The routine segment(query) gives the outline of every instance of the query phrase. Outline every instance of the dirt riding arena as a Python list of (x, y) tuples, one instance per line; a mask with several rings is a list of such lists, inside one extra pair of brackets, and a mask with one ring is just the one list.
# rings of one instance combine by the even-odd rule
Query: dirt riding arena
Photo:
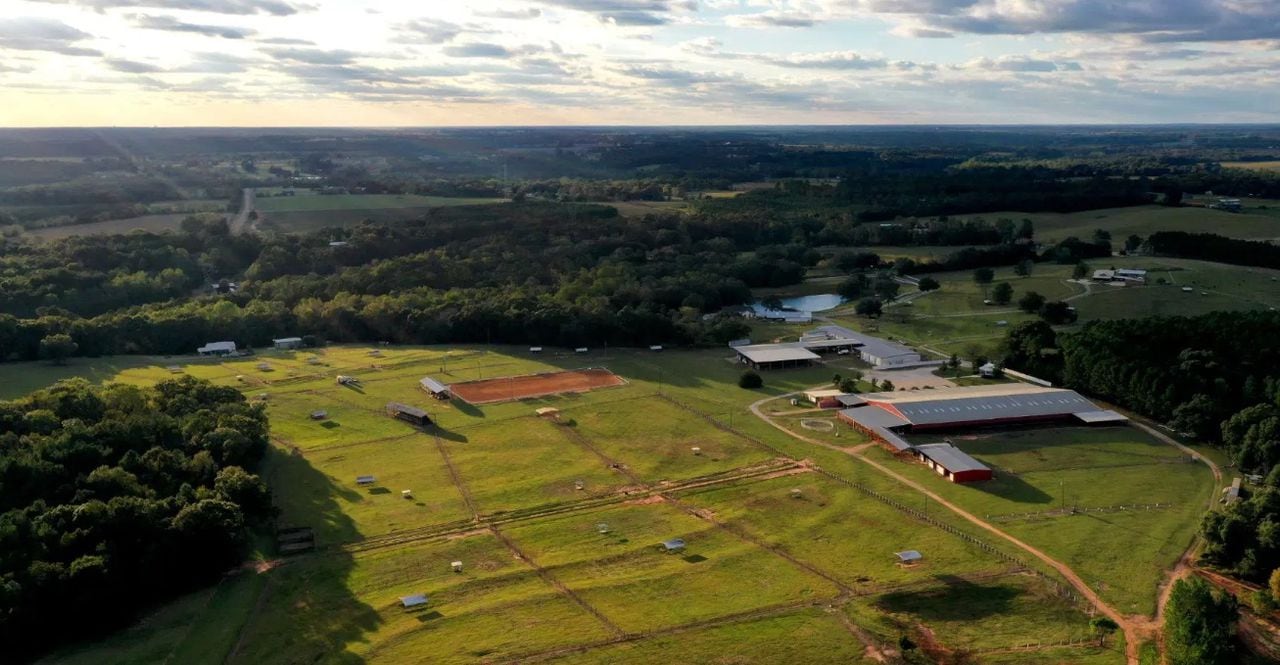
[(450, 389), (451, 395), (474, 405), (485, 404), (567, 393), (578, 393), (603, 388), (625, 385), (625, 380), (604, 368), (590, 368), (578, 370), (561, 371), (473, 381), (451, 384)]

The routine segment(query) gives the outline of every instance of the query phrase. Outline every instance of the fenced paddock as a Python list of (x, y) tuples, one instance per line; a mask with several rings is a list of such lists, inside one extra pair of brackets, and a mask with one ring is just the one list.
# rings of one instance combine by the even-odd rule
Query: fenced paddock
[(569, 393), (578, 393), (623, 385), (627, 382), (606, 368), (587, 368), (575, 370), (557, 371), (455, 383), (450, 386), (452, 395), (474, 405), (488, 404)]

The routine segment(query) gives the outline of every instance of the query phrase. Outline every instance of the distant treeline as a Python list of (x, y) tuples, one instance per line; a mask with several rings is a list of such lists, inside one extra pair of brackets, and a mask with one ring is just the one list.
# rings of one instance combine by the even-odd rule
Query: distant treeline
[(1196, 259), (1239, 265), (1272, 268), (1280, 268), (1280, 247), (1271, 243), (1234, 239), (1208, 233), (1158, 232), (1151, 235), (1147, 241), (1151, 251), (1157, 255)]

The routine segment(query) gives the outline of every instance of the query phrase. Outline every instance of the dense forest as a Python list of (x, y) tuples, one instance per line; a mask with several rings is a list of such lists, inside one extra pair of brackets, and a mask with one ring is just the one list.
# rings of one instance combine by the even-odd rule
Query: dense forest
[(250, 528), (266, 524), (273, 512), (267, 487), (252, 473), (268, 443), (265, 411), (249, 405), (239, 391), (186, 377), (147, 389), (118, 384), (95, 389), (83, 380), (66, 381), (17, 401), (0, 403), (0, 605), (0, 642), (5, 645), (5, 660), (24, 657), (79, 638), (102, 634), (126, 623), (151, 604), (209, 582), (242, 560)]
[(1146, 241), (1151, 252), (1155, 255), (1205, 260), (1240, 265), (1273, 268), (1280, 268), (1280, 247), (1267, 242), (1260, 242), (1228, 238), (1210, 233), (1194, 233), (1161, 231), (1153, 234)]

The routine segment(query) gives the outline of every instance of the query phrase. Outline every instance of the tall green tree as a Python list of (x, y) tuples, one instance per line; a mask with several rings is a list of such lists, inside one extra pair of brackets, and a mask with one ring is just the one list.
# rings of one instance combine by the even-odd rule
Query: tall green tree
[(1235, 627), (1239, 606), (1232, 595), (1214, 591), (1206, 581), (1198, 577), (1175, 581), (1165, 612), (1165, 643), (1169, 665), (1227, 665), (1238, 662), (1235, 641)]

